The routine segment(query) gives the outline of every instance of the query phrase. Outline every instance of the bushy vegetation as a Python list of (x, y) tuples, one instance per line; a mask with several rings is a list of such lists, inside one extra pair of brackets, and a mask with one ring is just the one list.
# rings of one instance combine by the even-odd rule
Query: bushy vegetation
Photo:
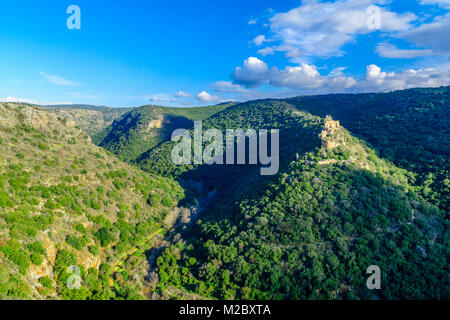
[[(158, 260), (159, 287), (160, 293), (172, 286), (179, 287), (202, 296), (229, 299), (374, 299), (374, 294), (383, 299), (445, 299), (449, 298), (448, 284), (448, 245), (449, 237), (448, 222), (441, 218), (437, 208), (428, 206), (413, 193), (405, 190), (374, 173), (350, 165), (318, 166), (301, 161), (292, 165), (276, 184), (270, 186), (263, 197), (240, 202), (237, 212), (220, 219), (215, 218), (218, 213), (213, 210), (205, 212), (192, 230), (166, 250)], [(371, 265), (378, 265), (382, 271), (382, 290), (374, 292), (366, 289), (366, 268)]]
[(334, 95), (292, 98), (287, 100), (300, 110), (304, 110), (323, 117), (328, 114), (341, 121), (342, 125), (354, 133), (368, 141), (380, 154), (380, 156), (413, 173), (411, 183), (417, 186), (417, 191), (428, 200), (448, 212), (450, 207), (450, 134), (449, 130), (450, 116), (449, 108), (450, 102), (450, 86), (441, 88), (415, 89), (380, 94)]
[(171, 135), (174, 130), (180, 128), (190, 129), (193, 125), (193, 121), (203, 120), (216, 113), (226, 109), (233, 104), (221, 104), (221, 105), (191, 108), (169, 108), (151, 105), (139, 107), (125, 114), (116, 120), (98, 135), (103, 137), (101, 141), (97, 141), (99, 145), (116, 154), (118, 158), (127, 161), (135, 160), (139, 156), (153, 147), (165, 141), (170, 140)]
[[(174, 236), (172, 245), (163, 250), (157, 261), (157, 277), (159, 281), (155, 290), (161, 295), (175, 298), (183, 296), (170, 294), (175, 289), (193, 296), (227, 299), (431, 299), (448, 299), (448, 251), (449, 237), (447, 212), (427, 203), (409, 182), (415, 178), (413, 174), (379, 158), (377, 152), (342, 128), (336, 131), (332, 138), (337, 145), (333, 148), (324, 148), (318, 136), (323, 128), (323, 121), (304, 113), (293, 110), (292, 106), (283, 102), (267, 100), (239, 105), (211, 117), (203, 123), (204, 128), (280, 128), (280, 142), (281, 171), (277, 178), (263, 178), (250, 166), (173, 166), (170, 161), (171, 142), (162, 144), (141, 157), (138, 162), (144, 170), (177, 177), (185, 187), (196, 189), (190, 180), (202, 184), (208, 193), (214, 189), (217, 193), (207, 202), (200, 203), (204, 208), (199, 218), (187, 228), (179, 228), (180, 236)], [(374, 292), (366, 288), (366, 268), (374, 264), (380, 266), (383, 273), (382, 290)]]
[[(0, 139), (0, 298), (125, 299), (161, 298), (167, 299), (449, 299), (449, 289), (449, 180), (449, 87), (432, 89), (416, 89), (384, 94), (310, 96), (281, 100), (266, 100), (199, 108), (170, 108), (146, 106), (130, 110), (113, 110), (87, 107), (52, 109), (57, 115), (24, 105), (0, 103)], [(203, 120), (203, 129), (280, 129), (280, 172), (274, 176), (260, 176), (260, 165), (174, 165), (171, 160), (170, 136), (175, 128), (191, 128), (194, 120)], [(373, 291), (366, 288), (367, 268), (372, 264), (381, 268), (382, 289)], [(332, 118), (340, 121), (341, 126), (323, 135)], [(73, 124), (72, 120), (106, 150), (98, 148)], [(79, 276), (80, 288), (73, 291), (68, 284), (76, 284)], [(128, 165), (113, 157), (111, 153), (133, 165)]]
[[(82, 132), (49, 112), (40, 111), (34, 107), (4, 104), (0, 106), (0, 116), (8, 121), (0, 129), (0, 135), (3, 142), (0, 157), (0, 271), (0, 298), (51, 298), (57, 296), (63, 299), (103, 299), (139, 297), (143, 294), (143, 279), (145, 275), (142, 270), (124, 269), (131, 275), (113, 287), (116, 271), (111, 267), (130, 259), (127, 253), (138, 246), (151, 247), (148, 236), (161, 228), (165, 217), (185, 195), (182, 189), (175, 181), (150, 175), (122, 163), (103, 150), (91, 144)], [(76, 290), (68, 289), (68, 283), (76, 270), (80, 272), (81, 288)], [(149, 204), (150, 194), (158, 195), (165, 200), (165, 207), (154, 207)], [(135, 281), (134, 273), (141, 281)]]

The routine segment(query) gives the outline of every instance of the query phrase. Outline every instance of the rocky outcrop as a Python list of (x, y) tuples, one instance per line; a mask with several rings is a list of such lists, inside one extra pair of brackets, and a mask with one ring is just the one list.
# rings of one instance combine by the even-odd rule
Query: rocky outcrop
[(148, 123), (146, 130), (146, 132), (148, 132), (152, 129), (156, 128), (158, 129), (163, 127), (163, 124), (164, 120), (163, 116), (161, 116), (157, 119), (153, 120)]
[(320, 134), (320, 137), (322, 141), (322, 147), (326, 148), (327, 149), (333, 149), (337, 147), (339, 145), (336, 139), (336, 134), (337, 132), (340, 128), (340, 122), (338, 121), (334, 121), (331, 116), (327, 115), (324, 121), (324, 128)]

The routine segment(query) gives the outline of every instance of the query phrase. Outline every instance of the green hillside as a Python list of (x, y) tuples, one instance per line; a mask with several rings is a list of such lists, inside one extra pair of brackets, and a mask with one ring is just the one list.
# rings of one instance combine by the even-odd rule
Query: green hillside
[(329, 114), (334, 118), (340, 120), (344, 127), (368, 141), (379, 152), (381, 157), (392, 161), (398, 166), (414, 173), (414, 185), (418, 186), (422, 195), (428, 200), (446, 210), (450, 209), (450, 87), (415, 89), (377, 94), (335, 95), (299, 97), (286, 100), (298, 108), (322, 117)]
[[(177, 183), (171, 180), (150, 175), (119, 161), (108, 152), (91, 143), (90, 138), (66, 119), (34, 107), (15, 104), (0, 104), (0, 299), (100, 299), (123, 298), (134, 299), (143, 297), (145, 283), (144, 279), (148, 271), (146, 258), (142, 251), (135, 248), (152, 248), (152, 236), (163, 232), (171, 226), (169, 217), (177, 204), (184, 196), (184, 192)], [(71, 281), (70, 266), (77, 266), (81, 273), (81, 289), (70, 290), (67, 283)], [(121, 269), (116, 268), (120, 263)]]
[(98, 135), (103, 138), (97, 143), (101, 146), (117, 155), (118, 158), (127, 161), (133, 160), (151, 148), (169, 139), (174, 130), (180, 128), (188, 128), (193, 125), (193, 121), (206, 119), (206, 118), (229, 107), (232, 103), (213, 106), (190, 108), (172, 108), (149, 105), (136, 108), (124, 114)]
[[(0, 103), (0, 298), (51, 299), (433, 299), (449, 299), (450, 224), (449, 219), (450, 87), (430, 89), (416, 89), (377, 94), (308, 96), (277, 100), (269, 99), (196, 108), (173, 108), (146, 106), (127, 110), (85, 106), (46, 108)], [(263, 176), (259, 170), (266, 165), (175, 165), (170, 157), (175, 143), (169, 140), (174, 129), (187, 128), (193, 137), (193, 123), (202, 119), (203, 130), (218, 129), (224, 136), (227, 129), (279, 129), (279, 171), (276, 175)], [(367, 267), (377, 265), (381, 270), (381, 290), (369, 290), (366, 285)], [(70, 290), (66, 283), (71, 277), (69, 266), (79, 266), (81, 273), (81, 290)]]
[[(274, 177), (262, 177), (255, 166), (173, 166), (170, 160), (171, 142), (164, 143), (140, 157), (137, 162), (144, 170), (175, 177), (200, 200), (197, 206), (203, 209), (200, 215), (178, 230), (182, 235), (176, 236), (158, 259), (156, 271), (160, 280), (156, 290), (160, 295), (178, 298), (187, 292), (192, 295), (225, 299), (338, 299), (402, 298), (407, 299), (448, 298), (448, 255), (449, 233), (445, 212), (426, 203), (407, 182), (412, 174), (380, 158), (372, 148), (353, 136), (341, 126), (335, 130), (326, 129), (328, 123), (335, 124), (332, 119), (322, 119), (296, 110), (294, 106), (282, 101), (264, 100), (237, 105), (207, 119), (203, 124), (204, 128), (228, 129), (233, 128), (280, 128), (280, 174)], [(378, 265), (383, 270), (382, 291), (374, 293), (366, 288), (366, 270), (369, 265)]]
[[(260, 166), (250, 165), (188, 165), (180, 166), (173, 163), (171, 159), (171, 151), (175, 143), (168, 141), (156, 147), (141, 155), (134, 163), (145, 171), (178, 179), (186, 189), (195, 193), (197, 198), (203, 197), (210, 192), (220, 192), (220, 205), (224, 207), (219, 211), (227, 212), (231, 204), (247, 193), (257, 194), (261, 188), (275, 179), (275, 176), (260, 176)], [(268, 100), (266, 101), (251, 102), (233, 106), (222, 112), (218, 113), (203, 121), (203, 131), (213, 128), (220, 129), (235, 129), (240, 128), (245, 130), (250, 128), (261, 129), (280, 129), (280, 166), (285, 166), (296, 158), (296, 154), (310, 149), (321, 142), (317, 136), (320, 132), (319, 125), (320, 119), (304, 113), (296, 113), (293, 107), (281, 101)], [(285, 143), (289, 139), (295, 143)], [(197, 184), (201, 180), (201, 189)]]

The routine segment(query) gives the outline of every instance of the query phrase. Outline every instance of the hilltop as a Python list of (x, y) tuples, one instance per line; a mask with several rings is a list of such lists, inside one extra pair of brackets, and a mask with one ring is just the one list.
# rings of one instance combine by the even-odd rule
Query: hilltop
[(450, 102), (450, 86), (439, 88), (413, 89), (377, 94), (348, 94), (298, 97), (285, 100), (299, 109), (323, 117), (330, 115), (341, 122), (348, 130), (366, 140), (379, 152), (380, 156), (393, 162), (398, 166), (412, 172), (411, 183), (418, 187), (418, 192), (429, 201), (448, 211), (450, 207), (450, 114), (449, 110)]
[(173, 108), (149, 105), (136, 108), (124, 114), (118, 118), (108, 127), (101, 132), (102, 139), (97, 143), (101, 146), (117, 155), (119, 159), (130, 161), (135, 159), (151, 148), (169, 139), (174, 130), (180, 128), (189, 128), (193, 126), (193, 121), (202, 120), (233, 105), (233, 103), (227, 103), (213, 106), (186, 108)]

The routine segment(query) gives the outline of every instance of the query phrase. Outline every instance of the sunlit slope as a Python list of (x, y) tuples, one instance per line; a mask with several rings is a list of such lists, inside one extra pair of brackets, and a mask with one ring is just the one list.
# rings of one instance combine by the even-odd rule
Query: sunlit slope
[[(48, 298), (81, 299), (138, 298), (142, 293), (146, 270), (145, 255), (137, 254), (123, 266), (127, 276), (123, 276), (114, 289), (110, 289), (110, 278), (113, 266), (122, 261), (128, 251), (135, 247), (145, 245), (148, 236), (161, 228), (165, 228), (163, 221), (183, 196), (183, 190), (174, 181), (149, 175), (121, 162), (104, 150), (92, 144), (89, 137), (71, 123), (50, 112), (45, 112), (33, 107), (14, 104), (0, 104), (0, 298), (25, 298), (41, 299)], [(81, 273), (81, 290), (70, 290), (67, 284), (71, 274), (68, 274), (78, 267)], [(75, 269), (66, 269), (73, 265)]]
[(342, 123), (348, 130), (370, 142), (383, 158), (393, 161), (396, 165), (413, 173), (416, 180), (414, 184), (419, 187), (421, 194), (428, 200), (438, 205), (443, 209), (449, 211), (450, 203), (450, 86), (439, 88), (415, 89), (398, 91), (389, 93), (298, 97), (286, 100), (297, 108), (322, 117), (329, 114)]
[(213, 106), (189, 108), (172, 108), (149, 105), (136, 108), (124, 114), (116, 120), (100, 134), (103, 138), (99, 141), (99, 145), (116, 154), (118, 158), (127, 161), (132, 161), (151, 148), (169, 139), (174, 129), (183, 128), (187, 129), (193, 126), (193, 121), (206, 119), (210, 116), (228, 108), (232, 103)]

